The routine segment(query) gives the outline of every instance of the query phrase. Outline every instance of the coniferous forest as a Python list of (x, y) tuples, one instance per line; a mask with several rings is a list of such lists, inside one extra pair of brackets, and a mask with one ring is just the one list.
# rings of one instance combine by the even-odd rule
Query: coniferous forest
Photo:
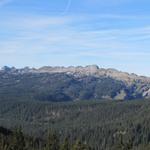
[(22, 131), (21, 128), (17, 128), (12, 131), (2, 127), (0, 127), (0, 149), (3, 150), (88, 150), (92, 149), (86, 144), (81, 142), (82, 141), (77, 140), (73, 143), (69, 143), (71, 142), (66, 138), (62, 141), (58, 141), (60, 140), (56, 133), (49, 133), (46, 139), (44, 140), (30, 136), (25, 136)]
[(88, 149), (97, 150), (149, 150), (150, 146), (150, 100), (137, 100), (133, 101), (83, 101), (63, 103), (38, 102), (16, 101), (1, 101), (0, 108), (0, 145), (2, 150), (68, 150), (90, 150)]

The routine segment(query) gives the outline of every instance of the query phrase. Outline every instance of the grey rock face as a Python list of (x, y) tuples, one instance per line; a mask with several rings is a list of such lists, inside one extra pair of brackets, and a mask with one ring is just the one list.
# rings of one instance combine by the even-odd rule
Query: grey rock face
[(150, 83), (150, 78), (142, 76), (139, 76), (135, 74), (131, 74), (124, 72), (119, 71), (114, 69), (107, 69), (99, 68), (98, 66), (94, 65), (88, 65), (90, 66), (81, 67), (83, 66), (73, 67), (74, 66), (66, 67), (43, 67), (38, 69), (32, 70), (31, 68), (30, 72), (39, 73), (63, 73), (72, 74), (80, 76), (89, 76), (89, 75), (98, 77), (103, 76), (109, 77), (126, 82), (128, 84), (132, 84), (133, 82), (137, 82)]

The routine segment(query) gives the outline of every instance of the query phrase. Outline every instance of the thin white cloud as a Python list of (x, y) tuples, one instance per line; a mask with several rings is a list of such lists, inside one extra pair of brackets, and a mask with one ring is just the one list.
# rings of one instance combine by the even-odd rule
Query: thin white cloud
[(72, 0), (68, 0), (65, 8), (63, 12), (62, 11), (62, 15), (66, 15), (68, 12), (71, 6), (72, 2)]
[[(43, 30), (37, 31), (39, 30), (32, 31), (32, 29), (24, 31), (14, 37), (12, 37), (6, 41), (2, 40), (1, 39), (0, 46), (1, 48), (0, 53), (5, 51), (5, 53), (6, 53), (8, 49), (8, 53), (13, 51), (19, 53), (30, 53), (35, 54), (39, 53), (60, 54), (65, 54), (72, 53), (78, 55), (98, 56), (102, 56), (103, 52), (104, 52), (110, 56), (114, 57), (115, 56), (119, 56), (127, 55), (125, 56), (132, 56), (136, 54), (135, 56), (145, 55), (146, 57), (147, 52), (138, 53), (139, 50), (145, 49), (145, 50), (149, 49), (149, 45), (150, 35), (149, 37), (150, 32), (149, 27), (132, 29), (114, 30), (87, 31), (78, 31), (77, 29), (69, 28), (65, 28), (62, 24), (62, 27), (55, 28), (51, 30), (52, 29), (47, 29), (47, 31)], [(147, 38), (147, 43), (144, 39), (145, 43), (143, 46), (141, 39), (143, 38)], [(123, 51), (127, 51), (128, 55)], [(131, 49), (131, 54), (130, 52)]]
[(32, 16), (34, 17), (28, 16), (23, 16), (21, 17), (12, 17), (8, 19), (10, 20), (6, 19), (8, 20), (2, 19), (5, 21), (2, 21), (0, 26), (1, 26), (14, 29), (18, 28), (27, 29), (35, 29), (48, 27), (53, 26), (59, 26), (65, 24), (69, 21), (69, 18), (65, 17), (56, 17), (40, 16)]

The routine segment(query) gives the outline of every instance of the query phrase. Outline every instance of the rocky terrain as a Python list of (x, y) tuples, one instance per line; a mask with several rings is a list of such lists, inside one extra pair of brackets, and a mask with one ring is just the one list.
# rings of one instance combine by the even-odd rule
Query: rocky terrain
[(58, 67), (60, 66), (54, 67), (48, 66), (42, 67), (38, 69), (26, 67), (21, 69), (17, 69), (13, 67), (12, 68), (6, 67), (6, 66), (1, 69), (1, 73), (3, 70), (4, 72), (17, 73), (23, 74), (24, 73), (62, 73), (71, 74), (75, 76), (93, 76), (97, 77), (104, 76), (109, 77), (126, 82), (128, 84), (132, 83), (133, 82), (139, 81), (143, 82), (150, 83), (150, 78), (148, 77), (143, 76), (139, 76), (133, 73), (131, 74), (124, 72), (119, 71), (115, 69), (109, 69), (99, 68), (98, 66), (94, 65), (90, 65), (85, 67), (80, 66), (74, 67), (75, 66), (65, 67)]
[[(1, 79), (0, 84), (3, 90), (0, 90), (0, 96), (7, 92), (12, 94), (12, 93), (17, 91), (21, 87), (22, 91), (28, 91), (25, 95), (32, 94), (28, 97), (38, 97), (35, 95), (41, 93), (40, 97), (47, 100), (53, 100), (62, 101), (68, 100), (89, 99), (127, 99), (150, 98), (150, 77), (139, 76), (135, 74), (131, 74), (115, 70), (116, 69), (106, 69), (100, 68), (95, 65), (90, 65), (85, 67), (80, 66), (76, 67), (71, 66), (69, 67), (52, 67), (48, 66), (36, 69), (34, 68), (27, 68), (17, 69), (13, 67), (11, 68), (4, 66), (0, 71), (0, 75)], [(7, 82), (11, 82), (11, 87), (5, 85)], [(30, 82), (30, 87), (26, 90), (25, 90), (29, 85), (25, 85)], [(24, 83), (25, 78), (27, 83)], [(44, 98), (48, 96), (50, 98)], [(32, 77), (32, 82), (30, 81)], [(4, 90), (3, 86), (5, 87)], [(32, 89), (29, 88), (32, 87)]]

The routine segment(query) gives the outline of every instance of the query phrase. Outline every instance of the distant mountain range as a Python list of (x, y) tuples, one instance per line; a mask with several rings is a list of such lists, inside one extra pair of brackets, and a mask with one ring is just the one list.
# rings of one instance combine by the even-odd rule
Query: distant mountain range
[(0, 71), (0, 100), (28, 100), (51, 101), (56, 102), (61, 101), (65, 101), (88, 100), (98, 100), (103, 99), (122, 100), (141, 99), (145, 99), (150, 98), (150, 77), (139, 76), (135, 74), (130, 74), (123, 72), (118, 71), (114, 69), (106, 69), (100, 68), (95, 65), (90, 65), (85, 67), (80, 66), (76, 67), (70, 66), (72, 67), (52, 67), (48, 66), (37, 69), (33, 68), (27, 68), (17, 69), (13, 67), (12, 68), (5, 66)]

